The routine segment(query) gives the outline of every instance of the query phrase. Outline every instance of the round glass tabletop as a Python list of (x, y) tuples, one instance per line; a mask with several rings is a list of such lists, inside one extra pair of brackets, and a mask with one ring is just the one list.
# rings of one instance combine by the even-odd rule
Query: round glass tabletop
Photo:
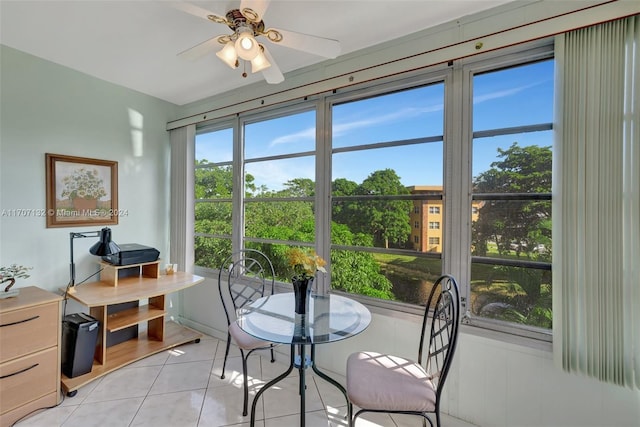
[(312, 295), (309, 304), (309, 312), (305, 315), (296, 314), (294, 308), (294, 293), (284, 293), (264, 297), (257, 300), (242, 309), (237, 320), (239, 327), (251, 335), (263, 340), (276, 343), (291, 344), (321, 344), (341, 340), (362, 332), (369, 324), (371, 320), (371, 314), (365, 306), (358, 302), (343, 296), (333, 294), (325, 295)]

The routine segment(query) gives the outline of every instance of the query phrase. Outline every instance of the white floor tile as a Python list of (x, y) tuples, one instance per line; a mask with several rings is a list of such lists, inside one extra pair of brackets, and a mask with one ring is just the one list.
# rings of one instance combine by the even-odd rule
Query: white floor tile
[(197, 427), (205, 394), (205, 390), (194, 390), (150, 396), (145, 399), (138, 412), (130, 425), (132, 427), (172, 427), (176, 426), (185, 427)]
[[(232, 345), (224, 380), (220, 378), (226, 341), (204, 336), (200, 343), (192, 343), (150, 356), (98, 379), (79, 389), (75, 397), (66, 397), (60, 406), (41, 411), (16, 424), (17, 427), (90, 427), (94, 426), (133, 427), (249, 427), (250, 416), (242, 416), (243, 394), (242, 362), (238, 348)], [(263, 393), (256, 406), (256, 427), (299, 427), (300, 418), (299, 375), (295, 368), (288, 377)], [(311, 427), (347, 427), (347, 404), (344, 395), (333, 385), (322, 379), (309, 368), (305, 371), (306, 389), (306, 426)], [(287, 354), (276, 354), (276, 363), (271, 363), (269, 351), (251, 355), (248, 360), (249, 382), (249, 412), (256, 392), (267, 382), (286, 371), (290, 361), (287, 347), (280, 346), (278, 350)], [(356, 427), (417, 427), (422, 425), (420, 418), (368, 413), (357, 419)], [(475, 427), (471, 424), (442, 414), (443, 425), (447, 427)], [(345, 378), (329, 372), (325, 373), (344, 386)]]
[[(149, 366), (136, 368), (120, 369), (112, 372), (104, 377), (100, 382), (88, 395), (82, 403), (98, 402), (119, 399), (137, 397), (145, 397), (161, 372), (162, 366)], [(78, 396), (76, 396), (70, 399), (74, 399)]]
[(70, 415), (68, 419), (61, 424), (62, 427), (115, 427), (128, 426), (143, 402), (145, 398), (141, 397), (82, 404)]
[(163, 394), (191, 390), (206, 389), (208, 385), (211, 369), (212, 361), (202, 361), (198, 362), (192, 362), (173, 364), (167, 364), (163, 366), (156, 380), (150, 388), (149, 395)]

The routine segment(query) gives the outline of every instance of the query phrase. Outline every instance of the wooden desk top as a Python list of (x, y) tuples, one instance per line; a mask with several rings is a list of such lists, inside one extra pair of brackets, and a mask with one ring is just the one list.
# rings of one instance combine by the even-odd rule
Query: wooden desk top
[(101, 281), (81, 284), (75, 287), (75, 292), (67, 294), (69, 297), (88, 307), (93, 307), (117, 304), (147, 298), (163, 295), (181, 290), (205, 281), (203, 277), (183, 272), (176, 272), (171, 275), (161, 275), (157, 278), (141, 277), (130, 277), (119, 279), (118, 286), (114, 286), (110, 283)]

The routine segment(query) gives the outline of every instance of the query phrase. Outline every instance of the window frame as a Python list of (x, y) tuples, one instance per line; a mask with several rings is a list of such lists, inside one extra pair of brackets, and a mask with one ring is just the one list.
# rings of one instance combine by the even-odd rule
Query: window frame
[[(503, 128), (473, 132), (472, 110), (473, 96), (473, 75), (499, 70), (555, 58), (553, 39), (543, 40), (539, 45), (528, 49), (524, 46), (515, 46), (484, 55), (478, 58), (461, 61), (459, 65), (463, 78), (462, 97), (469, 101), (463, 105), (463, 125), (465, 129), (465, 144), (467, 148), (464, 160), (467, 166), (468, 179), (461, 183), (467, 195), (466, 213), (464, 220), (471, 224), (473, 201), (480, 199), (472, 192), (472, 150), (474, 138), (491, 135), (508, 134), (524, 129), (529, 131), (544, 130), (552, 130), (552, 126), (543, 125), (523, 126), (516, 128)], [(473, 316), (467, 306), (470, 296), (470, 285), (466, 285), (462, 296), (463, 312), (462, 323), (487, 330), (548, 342), (552, 342), (552, 330), (545, 329), (523, 324), (518, 324), (492, 319)], [(465, 258), (466, 284), (471, 282), (471, 267), (473, 259), (480, 262), (494, 262), (492, 260), (471, 255), (471, 225), (467, 231), (468, 246), (461, 248), (468, 254)], [(523, 261), (513, 266), (540, 267), (552, 269), (552, 264), (543, 265), (534, 261)], [(547, 200), (551, 200), (551, 194), (539, 195)]]
[[(197, 126), (197, 134), (232, 123), (234, 131), (234, 183), (232, 248), (239, 249), (248, 239), (244, 237), (244, 193), (243, 124), (284, 115), (293, 111), (316, 110), (316, 169), (315, 173), (316, 191), (315, 199), (316, 213), (316, 251), (328, 261), (331, 249), (352, 249), (378, 252), (377, 248), (347, 247), (331, 246), (330, 234), (331, 214), (331, 185), (331, 157), (334, 152), (350, 151), (352, 147), (331, 148), (332, 108), (335, 104), (352, 101), (440, 81), (444, 82), (443, 175), (444, 192), (440, 198), (444, 212), (440, 212), (442, 252), (437, 254), (427, 252), (418, 254), (425, 258), (439, 258), (442, 263), (442, 271), (452, 273), (460, 283), (464, 324), (491, 331), (543, 341), (551, 341), (551, 331), (513, 324), (468, 316), (466, 303), (470, 294), (471, 248), (471, 221), (473, 196), (471, 190), (471, 155), (473, 140), (471, 113), (473, 73), (510, 67), (529, 62), (554, 57), (553, 38), (506, 48), (433, 66), (428, 68), (334, 90), (284, 104), (251, 111)], [(422, 314), (422, 307), (400, 302), (380, 300), (359, 295), (349, 294), (349, 296), (365, 304), (374, 311), (397, 317)], [(327, 289), (331, 270), (329, 265), (327, 274), (318, 276), (318, 283)], [(210, 270), (195, 266), (198, 272), (210, 274)], [(391, 252), (406, 255), (401, 249)], [(288, 289), (282, 284), (280, 290)]]

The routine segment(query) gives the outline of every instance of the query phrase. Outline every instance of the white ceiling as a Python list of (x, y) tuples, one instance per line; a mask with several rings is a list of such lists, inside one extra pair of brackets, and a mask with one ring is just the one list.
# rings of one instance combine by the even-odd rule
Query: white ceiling
[[(179, 105), (185, 104), (262, 80), (261, 73), (242, 78), (240, 69), (232, 70), (212, 53), (194, 62), (178, 57), (178, 53), (215, 36), (230, 33), (229, 28), (178, 10), (165, 0), (107, 1), (84, 0), (62, 1), (0, 0), (0, 43), (96, 77)], [(300, 0), (294, 1), (272, 0), (264, 15), (265, 26), (283, 29), (340, 40), (343, 54), (352, 52), (509, 2), (514, 0)], [(266, 42), (273, 57), (286, 77), (286, 73), (327, 59)], [(240, 0), (192, 1), (194, 5), (223, 16), (227, 10), (239, 7)]]

